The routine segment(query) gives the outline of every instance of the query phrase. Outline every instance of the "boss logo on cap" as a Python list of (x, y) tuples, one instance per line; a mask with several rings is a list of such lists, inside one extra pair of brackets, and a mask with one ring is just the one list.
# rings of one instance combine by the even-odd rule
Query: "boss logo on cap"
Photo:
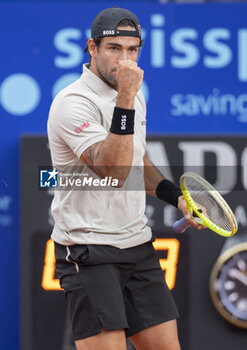
[(115, 34), (115, 30), (104, 30), (103, 33), (103, 35), (114, 35)]

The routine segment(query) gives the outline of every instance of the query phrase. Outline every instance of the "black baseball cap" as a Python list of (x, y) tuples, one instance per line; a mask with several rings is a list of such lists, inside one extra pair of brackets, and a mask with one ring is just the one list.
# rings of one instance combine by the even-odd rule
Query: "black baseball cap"
[[(95, 39), (96, 38), (100, 38), (112, 36), (128, 36), (139, 37), (141, 40), (141, 27), (138, 19), (135, 14), (126, 9), (120, 8), (116, 6), (116, 7), (109, 8), (105, 9), (98, 14), (95, 18), (91, 26), (91, 37)], [(134, 24), (136, 31), (121, 30), (117, 29), (118, 25), (123, 20), (129, 20)]]

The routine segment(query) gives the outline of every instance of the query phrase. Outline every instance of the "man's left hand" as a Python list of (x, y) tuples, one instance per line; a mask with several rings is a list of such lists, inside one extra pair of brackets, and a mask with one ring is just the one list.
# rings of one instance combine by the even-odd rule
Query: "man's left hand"
[(178, 208), (183, 214), (186, 219), (187, 223), (192, 226), (198, 229), (199, 230), (201, 230), (205, 228), (206, 227), (202, 225), (195, 220), (193, 219), (192, 214), (187, 207), (186, 202), (183, 196), (179, 196), (178, 199)]

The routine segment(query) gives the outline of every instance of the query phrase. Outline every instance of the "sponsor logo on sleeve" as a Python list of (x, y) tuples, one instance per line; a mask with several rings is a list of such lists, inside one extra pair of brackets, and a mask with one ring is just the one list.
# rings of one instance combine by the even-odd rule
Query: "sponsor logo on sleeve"
[(79, 126), (74, 129), (74, 132), (78, 134), (80, 134), (82, 131), (90, 126), (90, 124), (87, 120), (87, 122), (83, 123)]

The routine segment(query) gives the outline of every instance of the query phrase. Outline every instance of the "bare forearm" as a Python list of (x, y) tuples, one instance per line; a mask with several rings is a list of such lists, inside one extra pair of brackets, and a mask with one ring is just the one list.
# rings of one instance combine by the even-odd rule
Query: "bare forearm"
[(146, 193), (155, 197), (156, 197), (156, 189), (158, 185), (164, 178), (164, 177), (159, 171), (148, 158), (145, 154), (144, 159), (144, 177), (145, 183)]
[(133, 135), (116, 135), (110, 133), (106, 139), (102, 144), (100, 148), (98, 156), (94, 163), (94, 168), (98, 169), (98, 173), (101, 177), (110, 176), (119, 180), (121, 186), (127, 177), (132, 164), (133, 154)]
[(152, 163), (148, 158), (146, 153), (144, 159), (145, 170), (144, 175), (145, 181), (146, 193), (158, 198), (182, 210), (185, 208), (184, 203), (184, 199), (181, 191), (179, 187), (169, 180), (164, 178), (164, 177), (156, 167)]

